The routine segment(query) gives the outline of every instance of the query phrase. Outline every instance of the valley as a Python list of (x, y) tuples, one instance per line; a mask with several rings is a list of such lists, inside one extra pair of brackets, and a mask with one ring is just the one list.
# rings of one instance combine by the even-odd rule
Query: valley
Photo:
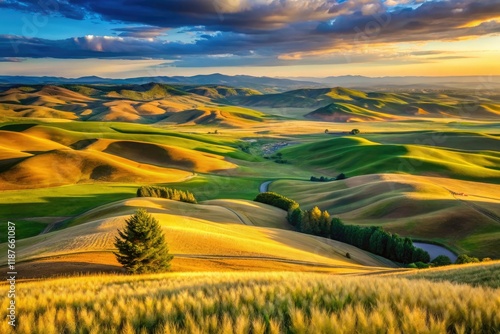
[[(338, 291), (338, 286), (325, 287), (321, 284), (342, 279), (353, 289), (359, 289), (366, 274), (381, 284), (387, 275), (395, 282), (413, 285), (410, 289), (449, 289), (445, 282), (411, 281), (414, 277), (432, 281), (436, 277), (462, 277), (458, 270), (446, 275), (435, 268), (416, 271), (410, 267), (331, 238), (302, 233), (289, 223), (286, 210), (253, 201), (260, 192), (272, 191), (296, 201), (306, 211), (316, 206), (348, 225), (374, 226), (414, 241), (444, 247), (454, 260), (461, 254), (494, 260), (482, 264), (495, 275), (498, 270), (500, 231), (500, 95), (486, 94), (477, 102), (458, 92), (377, 93), (340, 88), (312, 88), (270, 93), (256, 89), (205, 85), (171, 85), (150, 83), (142, 85), (14, 85), (0, 89), (0, 229), (6, 229), (8, 220), (16, 223), (16, 266), (20, 283), (34, 295), (45, 295), (32, 280), (45, 280), (52, 290), (59, 283), (67, 287), (64, 276), (85, 275), (97, 285), (129, 280), (114, 255), (117, 232), (137, 209), (144, 208), (158, 220), (173, 256), (171, 273), (149, 277), (155, 295), (163, 294), (157, 282), (174, 279), (177, 287), (189, 295), (195, 291), (182, 280), (191, 277), (203, 284), (239, 285), (245, 289), (255, 279), (270, 288), (276, 278), (285, 281), (287, 294), (303, 294), (291, 286), (309, 281), (330, 291)], [(176, 329), (154, 317), (149, 320), (124, 320), (118, 316), (123, 311), (108, 309), (116, 314), (113, 325), (94, 313), (101, 323), (94, 330), (117, 326), (191, 333), (212, 327), (202, 321), (198, 327), (188, 322)], [(193, 192), (198, 202), (194, 204), (159, 198), (136, 197), (138, 187), (155, 185)], [(355, 312), (357, 317), (395, 316), (381, 310), (363, 313), (356, 302), (342, 312)], [(21, 307), (22, 332), (28, 334), (33, 314), (25, 303)], [(70, 325), (73, 316), (82, 324), (90, 310), (83, 314), (61, 318), (53, 331)], [(290, 318), (297, 330), (306, 326), (298, 309)], [(442, 328), (447, 320), (434, 319), (419, 328)], [(313, 314), (304, 316), (321, 331), (328, 331)], [(474, 292), (481, 296), (498, 291), (476, 286)], [(7, 253), (7, 235), (1, 234), (0, 253)], [(429, 304), (417, 302), (415, 312), (428, 312)], [(369, 285), (367, 292), (382, 296), (382, 288)], [(471, 279), (466, 267), (456, 266), (465, 280)], [(134, 292), (129, 295), (135, 303), (147, 303)], [(239, 326), (235, 319), (227, 321), (227, 329)], [(484, 318), (488, 327), (496, 321), (493, 315)], [(364, 330), (360, 322), (345, 329)], [(51, 316), (50, 309), (36, 318)], [(258, 322), (243, 328), (260, 328)], [(263, 326), (272, 333), (272, 322)], [(287, 320), (275, 315), (277, 324)], [(3, 257), (0, 264), (3, 270), (7, 262)], [(120, 298), (109, 289), (110, 298)], [(310, 181), (326, 177), (328, 182)], [(359, 303), (370, 303), (365, 295)], [(65, 305), (67, 311), (77, 304)], [(342, 173), (346, 178), (334, 180)], [(398, 309), (395, 300), (390, 307)], [(37, 330), (44, 331), (40, 322)]]

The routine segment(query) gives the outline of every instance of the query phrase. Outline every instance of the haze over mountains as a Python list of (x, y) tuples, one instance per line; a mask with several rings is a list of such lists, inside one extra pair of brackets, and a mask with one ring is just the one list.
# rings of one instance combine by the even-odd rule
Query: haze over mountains
[(217, 85), (227, 85), (237, 87), (244, 87), (262, 90), (269, 92), (279, 92), (306, 87), (311, 88), (333, 87), (340, 86), (350, 88), (383, 90), (420, 89), (458, 89), (491, 90), (500, 89), (500, 76), (443, 76), (437, 77), (415, 76), (383, 77), (349, 76), (330, 76), (322, 78), (314, 77), (279, 78), (240, 75), (232, 76), (216, 73), (208, 75), (182, 76), (160, 76), (119, 79), (115, 78), (104, 78), (96, 76), (89, 76), (77, 78), (70, 78), (46, 76), (0, 76), (0, 84), (105, 84), (142, 84), (153, 82), (169, 84), (196, 85), (208, 84)]

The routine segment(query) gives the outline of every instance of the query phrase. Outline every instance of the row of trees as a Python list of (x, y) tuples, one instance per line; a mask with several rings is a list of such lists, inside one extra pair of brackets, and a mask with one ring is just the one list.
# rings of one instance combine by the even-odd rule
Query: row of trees
[(286, 197), (282, 195), (272, 192), (264, 192), (258, 194), (254, 200), (255, 201), (259, 202), (277, 207), (287, 211), (293, 210), (295, 208), (299, 207), (299, 204), (293, 200)]
[(186, 191), (179, 190), (165, 187), (155, 186), (141, 186), (137, 191), (137, 197), (152, 197), (169, 199), (189, 203), (198, 203), (193, 193)]
[(384, 257), (394, 261), (403, 263), (422, 262), (427, 263), (431, 260), (428, 253), (420, 248), (416, 248), (410, 238), (402, 238), (396, 234), (392, 234), (377, 226), (366, 227), (354, 225), (346, 225), (342, 223), (340, 219), (336, 218), (331, 219), (327, 211), (321, 211), (317, 206), (310, 210), (302, 211), (299, 206), (289, 213), (289, 222), (297, 228), (301, 232), (320, 236), (350, 244), (359, 248)]
[(322, 176), (318, 177), (312, 176), (310, 177), (310, 181), (317, 182), (328, 182), (338, 180), (342, 180), (346, 178), (345, 174), (343, 173), (342, 173), (337, 176), (338, 177), (330, 178)]
[(297, 202), (278, 194), (271, 192), (266, 192), (258, 195), (255, 200), (264, 203), (272, 205), (288, 211), (288, 221), (292, 225), (299, 231), (305, 233), (324, 237), (350, 244), (354, 246), (397, 262), (408, 264), (414, 262), (420, 262), (427, 263), (431, 260), (428, 253), (420, 248), (416, 248), (410, 238), (402, 238), (396, 234), (392, 234), (384, 230), (380, 227), (365, 227), (354, 225), (345, 225), (337, 218), (332, 219), (327, 211), (322, 211), (316, 206), (309, 210), (302, 210)]

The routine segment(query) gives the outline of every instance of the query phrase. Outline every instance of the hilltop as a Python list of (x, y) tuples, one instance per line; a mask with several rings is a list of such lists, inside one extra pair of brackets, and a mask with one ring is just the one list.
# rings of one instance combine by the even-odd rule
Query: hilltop
[[(340, 87), (330, 88), (304, 87), (283, 92), (247, 87), (234, 87), (214, 79), (216, 83), (72, 83), (44, 85), (7, 85), (0, 91), (0, 208), (2, 221), (18, 221), (18, 238), (27, 253), (20, 252), (26, 272), (34, 272), (43, 263), (53, 263), (67, 273), (74, 271), (78, 262), (88, 271), (114, 271), (119, 269), (111, 252), (112, 233), (134, 209), (143, 205), (151, 209), (174, 238), (171, 245), (177, 254), (193, 254), (197, 257), (180, 257), (173, 267), (179, 270), (297, 270), (339, 272), (380, 271), (392, 270), (393, 265), (380, 259), (369, 260), (370, 255), (337, 243), (298, 233), (284, 219), (285, 213), (250, 202), (267, 183), (270, 189), (296, 200), (306, 210), (316, 206), (349, 224), (380, 226), (392, 233), (445, 246), (457, 254), (464, 253), (479, 257), (499, 257), (497, 245), (500, 238), (498, 185), (500, 181), (498, 142), (498, 96), (486, 92), (473, 97), (459, 91), (377, 92)], [(183, 204), (134, 199), (137, 188), (144, 185), (160, 185), (193, 192), (201, 204), (185, 208)], [(184, 236), (210, 240), (192, 250), (183, 248)], [(342, 173), (347, 179), (328, 182), (310, 182), (311, 177), (325, 176), (330, 180)], [(259, 249), (250, 251), (244, 238), (252, 236)], [(209, 243), (227, 246), (222, 253), (215, 254)], [(203, 216), (189, 217), (191, 210), (203, 212)]]

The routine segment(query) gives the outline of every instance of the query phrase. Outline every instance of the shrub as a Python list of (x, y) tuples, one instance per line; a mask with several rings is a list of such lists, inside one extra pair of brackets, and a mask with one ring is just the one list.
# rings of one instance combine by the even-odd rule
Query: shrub
[(169, 250), (165, 238), (158, 221), (144, 209), (140, 209), (126, 221), (126, 226), (124, 230), (118, 230), (119, 237), (115, 237), (115, 245), (119, 251), (114, 253), (118, 261), (128, 272), (133, 274), (140, 273), (151, 273), (168, 271), (173, 256), (169, 254)]
[(479, 259), (475, 257), (471, 257), (465, 254), (461, 254), (463, 255), (459, 255), (455, 263), (456, 264), (476, 263), (480, 262), (479, 261)]
[(352, 129), (350, 132), (351, 135), (355, 135), (360, 133), (360, 130), (358, 129)]
[(345, 256), (347, 257), (345, 258), (351, 259), (351, 256), (349, 252), (347, 252)]
[(335, 179), (337, 180), (341, 180), (346, 179), (346, 177), (344, 173), (340, 173)]
[(334, 181), (337, 179), (335, 178), (330, 178), (322, 176), (318, 177), (320, 178), (313, 176), (310, 177), (310, 181), (317, 182), (327, 182)]
[(288, 211), (294, 207), (298, 207), (298, 203), (293, 200), (279, 194), (272, 192), (265, 192), (258, 194), (254, 200), (255, 201), (271, 205), (282, 209), (286, 211)]
[(288, 214), (287, 219), (290, 224), (297, 227), (301, 226), (302, 221), (304, 213), (297, 204), (296, 206), (294, 205), (288, 210)]
[(492, 259), (488, 257), (486, 257), (482, 259), (481, 262), (488, 262), (492, 261)]
[(196, 204), (197, 202), (195, 196), (191, 192), (174, 189), (165, 187), (153, 186), (141, 186), (137, 191), (137, 197), (152, 197), (169, 199), (183, 202)]
[(432, 264), (435, 266), (443, 266), (450, 265), (452, 264), (451, 260), (448, 256), (442, 255), (440, 255), (433, 260), (432, 259)]
[(419, 262), (416, 262), (414, 263), (417, 268), (421, 269), (425, 269), (430, 267), (430, 265), (426, 263), (418, 261)]

